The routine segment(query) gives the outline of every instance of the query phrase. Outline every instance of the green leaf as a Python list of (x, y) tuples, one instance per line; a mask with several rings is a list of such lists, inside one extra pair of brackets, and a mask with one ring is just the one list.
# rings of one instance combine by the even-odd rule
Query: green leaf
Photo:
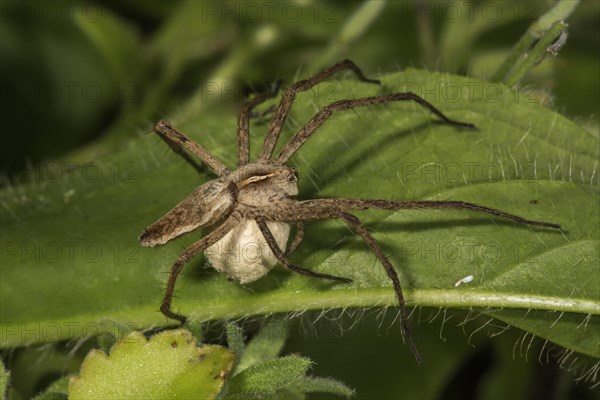
[(244, 336), (242, 328), (237, 325), (233, 322), (229, 322), (226, 324), (227, 344), (229, 348), (234, 354), (234, 366), (231, 374), (236, 374), (237, 366), (244, 354), (245, 350), (244, 340)]
[(321, 392), (339, 395), (339, 396), (350, 397), (354, 395), (354, 391), (344, 384), (338, 381), (331, 378), (311, 377), (305, 377), (304, 381), (299, 386), (306, 392)]
[[(445, 210), (384, 212), (366, 211), (358, 213), (399, 272), (408, 303), (419, 306), (481, 308), (508, 322), (511, 311), (548, 310), (570, 317), (557, 319), (553, 312), (511, 321), (521, 328), (586, 354), (600, 356), (597, 344), (573, 337), (571, 320), (593, 327), (600, 311), (598, 280), (599, 207), (598, 139), (564, 117), (533, 102), (527, 93), (517, 93), (503, 85), (449, 75), (410, 70), (384, 76), (381, 88), (352, 79), (324, 82), (312, 91), (299, 95), (282, 135), (282, 141), (303, 125), (319, 106), (338, 100), (387, 92), (412, 91), (424, 96), (450, 117), (476, 124), (478, 131), (462, 131), (440, 124), (435, 117), (414, 104), (389, 104), (335, 114), (290, 161), (300, 172), (300, 198), (331, 197), (385, 198), (398, 200), (449, 199), (473, 202), (529, 218), (561, 224), (566, 233), (529, 227), (471, 212)], [(198, 231), (159, 248), (140, 248), (136, 239), (145, 227), (165, 213), (201, 183), (213, 178), (208, 174), (199, 175), (151, 134), (133, 143), (128, 150), (104, 161), (64, 171), (59, 180), (3, 189), (0, 220), (2, 259), (0, 343), (4, 346), (56, 340), (92, 334), (98, 321), (105, 318), (141, 327), (168, 323), (157, 310), (168, 271), (179, 253), (202, 235)], [(256, 314), (327, 308), (387, 306), (396, 304), (390, 281), (372, 253), (337, 220), (308, 223), (305, 238), (291, 260), (309, 269), (354, 279), (354, 284), (335, 284), (288, 273), (279, 267), (255, 283), (242, 286), (208, 268), (202, 255), (189, 262), (178, 282), (174, 308), (195, 320), (240, 317)], [(236, 117), (229, 109), (215, 106), (208, 112), (173, 124), (231, 166), (235, 164)], [(257, 120), (252, 125), (252, 154), (257, 154), (266, 127)], [(456, 281), (472, 274), (473, 281), (454, 288)], [(597, 337), (590, 327), (587, 334)]]
[(275, 395), (281, 396), (280, 391), (287, 391), (299, 381), (302, 381), (311, 363), (309, 359), (292, 355), (271, 360), (255, 365), (251, 366), (232, 378), (229, 382), (228, 391), (224, 399), (236, 399), (265, 398), (270, 398)]
[(35, 400), (67, 400), (68, 398), (67, 394), (66, 393), (54, 392), (45, 392), (45, 393), (41, 395), (36, 397)]
[(243, 356), (239, 362), (234, 373), (238, 373), (253, 365), (257, 364), (261, 362), (276, 358), (284, 347), (287, 337), (287, 321), (283, 318), (275, 318), (262, 327), (258, 334), (251, 339), (244, 350)]
[(68, 387), (71, 376), (65, 376), (55, 381), (40, 394), (35, 397), (34, 400), (62, 400), (68, 398)]
[(8, 386), (10, 378), (10, 372), (7, 370), (5, 370), (4, 365), (1, 359), (0, 360), (0, 395), (2, 400), (5, 400), (7, 395), (8, 390)]
[[(99, 324), (100, 331), (97, 336), (98, 348), (108, 354), (113, 345), (120, 339), (134, 332), (131, 325), (120, 325), (118, 322), (106, 320), (102, 320)], [(199, 337), (194, 335), (197, 339)]]
[(72, 379), (69, 385), (69, 399), (99, 398), (106, 399), (138, 398), (153, 399), (181, 398), (200, 399), (214, 399), (222, 387), (225, 377), (232, 367), (233, 354), (224, 347), (212, 345), (196, 346), (196, 341), (188, 330), (170, 330), (154, 335), (148, 340), (139, 332), (130, 334), (112, 348), (110, 356), (99, 350), (92, 350), (82, 364), (80, 376)]

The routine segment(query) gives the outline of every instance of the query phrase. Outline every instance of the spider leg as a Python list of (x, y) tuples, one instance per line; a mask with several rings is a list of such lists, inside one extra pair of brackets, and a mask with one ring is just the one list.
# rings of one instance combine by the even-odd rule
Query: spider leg
[(168, 318), (177, 320), (183, 325), (187, 318), (184, 316), (171, 310), (171, 302), (174, 294), (176, 281), (185, 264), (193, 257), (202, 252), (225, 236), (226, 234), (238, 224), (242, 217), (240, 211), (234, 211), (229, 218), (214, 230), (204, 237), (186, 249), (176, 260), (171, 269), (164, 296), (161, 302), (160, 309), (163, 314)]
[(253, 114), (252, 110), (266, 100), (275, 96), (279, 88), (278, 86), (273, 92), (267, 92), (258, 94), (250, 100), (245, 103), (238, 117), (238, 167), (247, 164), (249, 161), (249, 119), (252, 117), (259, 117), (273, 111), (273, 108), (270, 108), (266, 111), (257, 115)]
[(265, 138), (261, 152), (258, 158), (259, 161), (265, 161), (269, 159), (279, 138), (281, 131), (294, 100), (297, 93), (307, 90), (341, 70), (350, 69), (357, 77), (361, 81), (379, 84), (380, 80), (371, 79), (367, 78), (361, 70), (351, 60), (345, 59), (323, 71), (308, 79), (297, 82), (286, 89), (270, 123), (267, 134)]
[(307, 276), (325, 279), (347, 283), (351, 283), (352, 280), (327, 274), (319, 273), (299, 267), (289, 262), (277, 243), (266, 223), (265, 219), (256, 215), (255, 220), (265, 239), (271, 250), (279, 262), (286, 268), (294, 272)]
[[(177, 154), (184, 155), (184, 149), (189, 151), (200, 159), (204, 163), (210, 167), (217, 175), (222, 176), (227, 174), (230, 172), (226, 166), (200, 145), (189, 138), (182, 133), (171, 126), (170, 123), (164, 120), (159, 120), (153, 127), (153, 131), (159, 135)], [(187, 160), (189, 161), (189, 157), (182, 156)]]
[[(405, 303), (397, 273), (391, 263), (377, 243), (364, 226), (355, 216), (346, 212), (350, 210), (382, 209), (387, 210), (414, 209), (446, 209), (469, 210), (506, 218), (525, 225), (538, 226), (562, 230), (560, 225), (546, 222), (529, 220), (521, 217), (498, 210), (470, 203), (458, 201), (408, 201), (404, 202), (383, 200), (368, 200), (341, 198), (334, 198), (330, 199), (317, 199), (302, 201), (291, 201), (282, 206), (271, 209), (262, 210), (264, 217), (277, 221), (305, 221), (325, 219), (343, 219), (365, 242), (375, 254), (383, 265), (388, 276), (392, 282), (399, 304), (401, 315), (401, 329), (403, 337), (408, 343), (417, 361), (421, 363), (421, 357), (412, 340), (410, 333)], [(267, 233), (263, 232), (268, 243), (267, 234), (271, 234), (267, 229)], [(266, 224), (262, 218), (263, 224), (266, 228)], [(275, 240), (271, 237), (271, 242)]]
[(328, 198), (324, 199), (314, 199), (310, 200), (293, 202), (291, 206), (286, 209), (279, 209), (275, 211), (275, 215), (269, 217), (274, 219), (281, 218), (288, 221), (294, 221), (296, 216), (300, 213), (319, 217), (314, 219), (331, 218), (335, 218), (336, 212), (342, 212), (352, 210), (378, 209), (385, 210), (418, 209), (445, 209), (468, 210), (492, 215), (508, 219), (523, 225), (536, 226), (555, 229), (562, 231), (562, 227), (558, 224), (547, 222), (531, 220), (499, 210), (471, 203), (460, 201), (407, 201), (373, 200), (345, 198)]
[(275, 161), (279, 163), (285, 163), (336, 110), (347, 110), (352, 108), (374, 104), (380, 104), (395, 101), (412, 101), (429, 110), (444, 122), (449, 125), (465, 128), (474, 128), (473, 124), (455, 121), (450, 119), (430, 103), (413, 93), (409, 92), (399, 93), (387, 94), (350, 100), (343, 100), (332, 103), (324, 107), (315, 114), (299, 131), (295, 133), (283, 147)]
[(391, 263), (375, 240), (356, 216), (339, 211), (338, 216), (342, 219), (360, 236), (370, 249), (374, 252), (376, 256), (383, 265), (386, 272), (393, 284), (394, 290), (399, 303), (399, 307), (401, 315), (401, 331), (403, 339), (407, 342), (416, 360), (420, 364), (422, 359), (411, 337), (405, 302), (402, 291), (398, 275), (396, 271)]
[(300, 244), (302, 241), (304, 237), (304, 225), (302, 222), (298, 222), (294, 225), (296, 226), (296, 233), (294, 238), (292, 242), (288, 248), (287, 249), (284, 255), (287, 257), (293, 253)]

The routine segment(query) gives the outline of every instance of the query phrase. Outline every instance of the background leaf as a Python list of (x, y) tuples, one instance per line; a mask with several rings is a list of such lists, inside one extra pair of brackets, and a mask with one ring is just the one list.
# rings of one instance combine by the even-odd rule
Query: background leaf
[[(598, 209), (597, 139), (556, 113), (528, 101), (527, 94), (516, 93), (503, 86), (466, 78), (413, 70), (383, 77), (382, 88), (349, 80), (327, 82), (298, 98), (283, 136), (287, 137), (314, 113), (317, 107), (335, 100), (384, 92), (412, 90), (424, 96), (453, 118), (474, 123), (478, 131), (459, 131), (443, 125), (415, 104), (395, 104), (336, 114), (291, 161), (301, 172), (301, 198), (336, 196), (405, 199), (449, 199), (470, 201), (527, 217), (561, 224), (567, 233), (531, 228), (467, 212), (437, 211), (369, 212), (359, 213), (400, 272), (408, 301), (416, 305), (447, 307), (472, 307), (559, 311), (584, 324), (574, 337), (555, 313), (538, 314), (546, 330), (537, 329), (539, 321), (517, 325), (582, 353), (598, 356), (598, 344), (580, 339), (597, 324), (598, 304)], [(63, 339), (92, 333), (89, 327), (104, 317), (143, 327), (167, 322), (157, 311), (166, 272), (179, 252), (200, 236), (197, 232), (158, 249), (141, 249), (135, 241), (142, 230), (209, 177), (198, 175), (149, 134), (120, 155), (70, 171), (62, 171), (61, 179), (2, 191), (2, 344), (6, 346), (29, 342)], [(179, 297), (173, 305), (196, 320), (318, 308), (394, 305), (393, 292), (383, 270), (361, 242), (336, 221), (310, 224), (305, 241), (292, 259), (311, 269), (353, 278), (354, 285), (330, 284), (277, 270), (252, 285), (241, 286), (204, 267), (204, 257), (198, 257), (188, 265), (177, 286)], [(235, 116), (220, 110), (176, 125), (230, 165), (234, 163)], [(265, 127), (258, 121), (253, 124), (252, 143), (256, 153)], [(475, 281), (454, 289), (454, 281), (473, 274)], [(503, 311), (493, 312), (501, 319)]]

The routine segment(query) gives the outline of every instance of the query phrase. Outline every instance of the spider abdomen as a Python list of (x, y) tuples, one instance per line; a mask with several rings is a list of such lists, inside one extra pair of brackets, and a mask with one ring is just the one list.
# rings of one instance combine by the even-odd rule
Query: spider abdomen
[[(277, 259), (271, 250), (255, 221), (245, 217), (239, 224), (216, 243), (205, 250), (205, 254), (213, 267), (230, 278), (243, 284), (252, 282), (267, 274), (277, 263)], [(290, 232), (290, 224), (282, 222), (267, 221), (268, 226), (281, 250), (285, 251)]]

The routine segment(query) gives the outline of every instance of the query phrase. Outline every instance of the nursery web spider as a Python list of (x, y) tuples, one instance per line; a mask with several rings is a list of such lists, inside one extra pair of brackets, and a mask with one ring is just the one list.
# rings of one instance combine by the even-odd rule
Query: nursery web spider
[[(351, 283), (350, 279), (308, 270), (291, 263), (287, 257), (303, 241), (303, 222), (324, 219), (340, 219), (359, 235), (380, 261), (392, 283), (399, 304), (402, 335), (419, 363), (421, 358), (410, 335), (405, 302), (397, 272), (374, 238), (357, 217), (348, 212), (353, 210), (452, 209), (475, 211), (509, 219), (521, 224), (560, 229), (558, 224), (530, 220), (498, 210), (462, 201), (403, 201), (345, 198), (328, 198), (299, 201), (294, 198), (298, 194), (297, 173), (285, 163), (334, 112), (359, 107), (396, 101), (412, 101), (433, 113), (446, 124), (460, 128), (474, 128), (473, 124), (451, 120), (426, 100), (411, 92), (386, 94), (334, 102), (322, 108), (299, 130), (292, 136), (274, 158), (273, 152), (288, 114), (297, 94), (307, 90), (339, 71), (349, 69), (361, 81), (378, 84), (378, 80), (368, 79), (352, 61), (344, 60), (310, 78), (293, 84), (286, 89), (272, 117), (261, 151), (256, 161), (249, 161), (249, 119), (255, 107), (274, 95), (270, 93), (259, 94), (246, 103), (238, 117), (238, 149), (237, 168), (232, 171), (200, 145), (190, 139), (162, 119), (152, 128), (170, 147), (190, 161), (187, 151), (196, 156), (219, 177), (200, 186), (164, 216), (146, 228), (139, 238), (144, 247), (161, 245), (183, 234), (199, 228), (211, 228), (210, 232), (183, 252), (172, 266), (160, 309), (165, 316), (185, 323), (186, 317), (171, 310), (171, 303), (177, 278), (185, 264), (198, 253), (205, 252), (213, 267), (241, 283), (253, 282), (266, 274), (277, 263), (294, 272), (308, 276), (346, 283)], [(237, 245), (243, 248), (245, 244), (253, 244), (261, 255), (250, 260), (233, 259), (227, 256), (227, 248)], [(296, 223), (297, 232), (289, 247), (290, 223)]]

